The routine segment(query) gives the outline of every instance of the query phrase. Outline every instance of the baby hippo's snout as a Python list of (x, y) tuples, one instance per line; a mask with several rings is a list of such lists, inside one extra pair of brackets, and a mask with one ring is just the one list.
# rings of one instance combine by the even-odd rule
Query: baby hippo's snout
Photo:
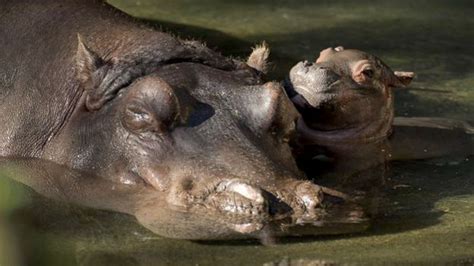
[(300, 94), (312, 107), (316, 107), (320, 103), (321, 97), (318, 95), (329, 93), (333, 84), (340, 80), (340, 76), (330, 68), (327, 64), (321, 63), (315, 63), (304, 61), (299, 63), (291, 69), (289, 79), (289, 81), (294, 92), (293, 94)]
[(312, 66), (313, 64), (313, 63), (306, 60), (304, 61), (303, 62), (303, 66), (307, 68)]

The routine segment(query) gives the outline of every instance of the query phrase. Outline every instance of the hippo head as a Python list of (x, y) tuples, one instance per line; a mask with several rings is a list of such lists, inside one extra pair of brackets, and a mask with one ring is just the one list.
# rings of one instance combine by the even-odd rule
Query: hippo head
[(392, 87), (403, 87), (410, 83), (414, 75), (410, 72), (394, 72), (377, 57), (358, 50), (347, 50), (341, 47), (324, 49), (315, 62), (301, 61), (291, 69), (286, 87), (291, 95), (293, 101), (303, 117), (305, 123), (311, 130), (319, 132), (322, 137), (326, 131), (330, 133), (330, 138), (320, 138), (326, 141), (334, 140), (338, 141), (363, 139), (386, 136), (390, 130), (393, 117), (393, 96)]
[[(309, 224), (318, 227), (327, 223), (356, 224), (363, 220), (361, 212), (341, 194), (303, 180), (304, 176), (297, 168), (288, 143), (295, 134), (295, 123), (299, 116), (280, 84), (274, 82), (262, 83), (256, 70), (246, 66), (223, 70), (201, 63), (178, 60), (157, 66), (128, 81), (114, 94), (105, 94), (107, 99), (89, 97), (94, 93), (95, 83), (104, 84), (102, 80), (111, 71), (120, 66), (120, 62), (98, 59), (84, 44), (80, 44), (79, 68), (85, 92), (78, 104), (79, 106), (62, 132), (50, 145), (48, 155), (51, 160), (124, 184), (144, 188), (134, 198), (136, 202), (130, 212), (145, 226), (158, 234), (175, 238), (208, 239), (258, 236), (272, 222), (286, 220), (286, 224)], [(277, 223), (275, 231), (283, 233), (283, 223)], [(100, 104), (93, 104), (96, 99)]]

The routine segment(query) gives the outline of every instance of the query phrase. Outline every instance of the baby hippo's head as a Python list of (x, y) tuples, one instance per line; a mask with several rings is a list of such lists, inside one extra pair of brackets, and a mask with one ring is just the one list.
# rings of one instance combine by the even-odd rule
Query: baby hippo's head
[(286, 86), (286, 90), (300, 112), (306, 125), (312, 130), (327, 131), (352, 130), (359, 133), (363, 132), (362, 137), (367, 137), (375, 134), (388, 133), (393, 117), (393, 97), (392, 88), (407, 86), (415, 74), (411, 72), (394, 72), (377, 57), (358, 50), (346, 50), (341, 47), (323, 49), (315, 62), (301, 61), (291, 69)]

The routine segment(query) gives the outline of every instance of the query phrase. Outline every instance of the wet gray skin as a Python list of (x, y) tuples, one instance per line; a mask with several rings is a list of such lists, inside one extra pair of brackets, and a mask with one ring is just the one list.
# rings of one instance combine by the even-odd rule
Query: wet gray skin
[(4, 127), (0, 139), (0, 152), (5, 167), (15, 166), (25, 176), (11, 175), (46, 196), (89, 206), (128, 213), (135, 216), (141, 224), (158, 234), (173, 238), (198, 239), (261, 238), (286, 235), (337, 233), (363, 230), (367, 224), (363, 211), (348, 195), (312, 184), (296, 166), (288, 143), (293, 137), (299, 115), (278, 83), (261, 81), (260, 72), (244, 63), (223, 57), (197, 42), (179, 40), (169, 35), (144, 27), (122, 13), (100, 2), (72, 0), (60, 2), (44, 0), (40, 8), (26, 1), (2, 1), (0, 30), (7, 34), (0, 40), (0, 74), (8, 78), (1, 83), (0, 122)]

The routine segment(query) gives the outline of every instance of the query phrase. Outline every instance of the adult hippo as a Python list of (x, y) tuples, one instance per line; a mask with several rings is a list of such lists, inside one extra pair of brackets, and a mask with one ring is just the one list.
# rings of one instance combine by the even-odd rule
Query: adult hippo
[(3, 129), (0, 135), (0, 154), (2, 158), (2, 173), (26, 184), (46, 196), (90, 206), (133, 214), (145, 226), (158, 234), (173, 238), (198, 239), (257, 238), (270, 235), (337, 233), (360, 230), (366, 227), (366, 220), (359, 206), (345, 195), (306, 181), (303, 173), (297, 168), (288, 143), (294, 136), (298, 113), (278, 83), (263, 83), (257, 67), (223, 57), (197, 42), (184, 41), (142, 25), (123, 13), (100, 1), (72, 0), (62, 1), (0, 0), (0, 123)]

